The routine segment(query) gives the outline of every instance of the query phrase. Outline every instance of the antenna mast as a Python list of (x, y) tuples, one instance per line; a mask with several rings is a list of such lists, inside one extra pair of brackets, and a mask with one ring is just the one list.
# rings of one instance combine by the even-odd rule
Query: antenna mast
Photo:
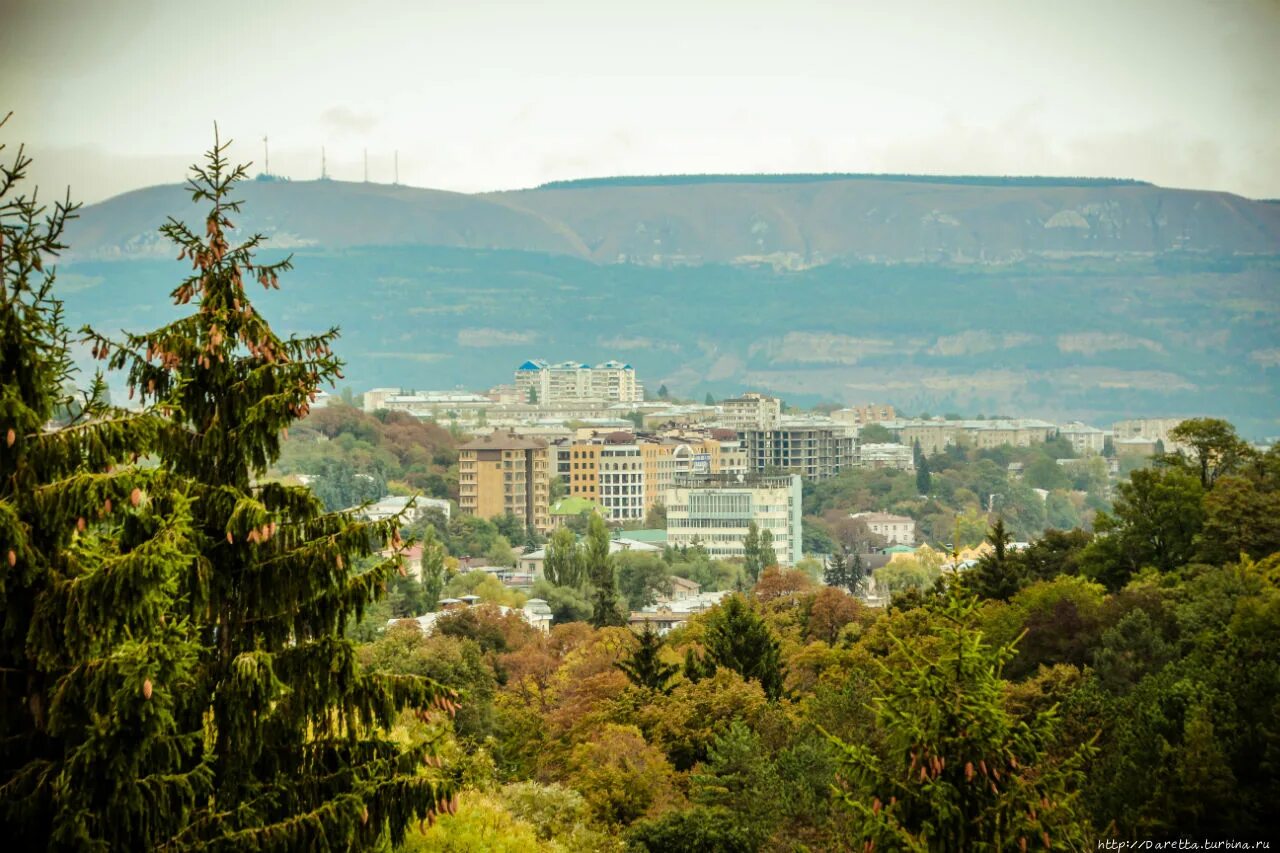
[(265, 134), (263, 138), (264, 148), (264, 173), (270, 176), (269, 161), (269, 155), (268, 138)]
[(322, 165), (321, 180), (328, 180), (327, 169), (327, 161), (325, 147), (322, 145)]

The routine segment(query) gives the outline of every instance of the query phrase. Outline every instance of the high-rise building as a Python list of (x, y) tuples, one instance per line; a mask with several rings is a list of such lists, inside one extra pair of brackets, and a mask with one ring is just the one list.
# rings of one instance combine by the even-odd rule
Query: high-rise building
[(818, 418), (784, 418), (771, 428), (743, 430), (742, 436), (751, 470), (758, 473), (781, 471), (799, 474), (807, 479), (816, 480), (834, 476), (854, 464), (855, 439), (852, 434), (853, 427)]
[(588, 400), (628, 403), (643, 401), (643, 386), (636, 381), (635, 371), (632, 365), (616, 361), (608, 361), (595, 365), (570, 361), (553, 364), (538, 360), (529, 360), (516, 369), (514, 383), (519, 397), (525, 402), (535, 402), (541, 405), (553, 405)]
[(778, 565), (794, 566), (802, 557), (802, 511), (801, 480), (800, 475), (765, 476), (749, 474), (745, 475), (711, 475), (680, 477), (665, 492), (668, 543), (673, 547), (689, 547), (700, 545), (713, 557), (719, 559), (742, 558), (749, 526), (753, 520), (761, 532), (767, 530), (771, 533)]
[(485, 518), (493, 518), (510, 512), (541, 533), (549, 531), (549, 462), (546, 442), (509, 433), (495, 432), (459, 447), (459, 506), (462, 512)]

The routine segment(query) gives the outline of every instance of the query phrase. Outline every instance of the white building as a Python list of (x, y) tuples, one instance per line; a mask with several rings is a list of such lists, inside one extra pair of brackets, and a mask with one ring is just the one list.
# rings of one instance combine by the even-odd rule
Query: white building
[(488, 397), (463, 391), (438, 391), (406, 392), (399, 388), (377, 388), (363, 393), (363, 408), (367, 413), (382, 409), (403, 411), (420, 418), (441, 419), (474, 419), (479, 417), (481, 412), (491, 409), (497, 404)]
[(1105, 431), (1085, 424), (1079, 421), (1075, 421), (1058, 427), (1058, 435), (1068, 440), (1076, 454), (1080, 456), (1101, 454), (1107, 435)]
[[(610, 539), (609, 552), (612, 555), (623, 553), (649, 553), (660, 557), (664, 548), (649, 543), (623, 538)], [(544, 578), (543, 567), (547, 550), (543, 547), (517, 557), (517, 565), (520, 572), (532, 575), (536, 578)]]
[[(404, 519), (406, 523), (416, 521), (423, 517), (428, 510), (439, 510), (443, 514), (446, 521), (450, 519), (451, 507), (449, 500), (432, 498), (420, 495), (413, 497), (387, 496), (356, 512), (360, 517), (368, 521), (382, 521), (405, 511)], [(411, 500), (414, 504), (412, 508), (408, 506)]]
[(515, 387), (525, 400), (542, 405), (548, 405), (585, 400), (594, 400), (614, 402), (639, 402), (643, 400), (643, 386), (637, 382), (634, 368), (629, 364), (610, 360), (594, 366), (584, 363), (568, 361), (552, 365), (544, 361), (529, 360), (515, 370)]
[(855, 449), (855, 465), (860, 468), (914, 470), (913, 449), (905, 445), (893, 443), (858, 444)]
[(851, 518), (864, 521), (871, 532), (883, 537), (888, 545), (896, 545), (915, 546), (915, 521), (909, 517), (879, 512), (861, 512), (852, 514)]
[(777, 476), (743, 475), (731, 476), (724, 475), (680, 478), (665, 492), (668, 544), (677, 548), (701, 545), (711, 557), (719, 559), (742, 558), (749, 525), (753, 520), (761, 532), (768, 530), (772, 535), (778, 565), (793, 566), (802, 557), (801, 496), (801, 478), (796, 474)]

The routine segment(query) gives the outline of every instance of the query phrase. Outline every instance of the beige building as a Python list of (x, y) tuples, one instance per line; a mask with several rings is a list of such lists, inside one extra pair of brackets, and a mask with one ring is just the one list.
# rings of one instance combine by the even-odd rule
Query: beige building
[(722, 413), (718, 422), (725, 427), (741, 432), (749, 430), (766, 430), (775, 427), (781, 419), (781, 400), (754, 392), (749, 392), (738, 397), (721, 400)]
[(890, 405), (873, 404), (862, 406), (856, 406), (844, 408), (832, 412), (831, 417), (838, 422), (861, 426), (867, 424), (891, 420), (896, 418), (894, 407)]
[(771, 532), (778, 565), (794, 566), (802, 557), (801, 480), (800, 475), (764, 476), (752, 474), (745, 476), (693, 476), (680, 478), (665, 493), (668, 544), (676, 548), (700, 545), (715, 559), (741, 559), (744, 555), (744, 543), (751, 521), (755, 522), (759, 530)]
[(879, 512), (861, 512), (852, 514), (851, 518), (863, 521), (871, 532), (883, 537), (888, 545), (898, 545), (915, 546), (915, 521), (909, 517)]
[(899, 443), (910, 447), (918, 442), (923, 453), (927, 456), (942, 452), (949, 446), (958, 444), (985, 449), (1007, 445), (1024, 447), (1047, 441), (1059, 429), (1053, 424), (1035, 419), (939, 420), (896, 420), (881, 422), (883, 426), (895, 435)]
[(1058, 427), (1058, 435), (1070, 442), (1074, 452), (1080, 456), (1097, 455), (1102, 453), (1107, 435), (1103, 430), (1076, 421)]
[(461, 391), (407, 391), (397, 388), (377, 388), (363, 393), (362, 407), (365, 412), (372, 412), (381, 409), (404, 411), (417, 417), (438, 420), (458, 419), (463, 420), (473, 420), (480, 417), (480, 413), (492, 409), (496, 404), (488, 397)]
[(535, 401), (539, 405), (551, 405), (584, 400), (619, 402), (639, 402), (643, 400), (643, 387), (637, 382), (634, 369), (631, 365), (616, 361), (607, 361), (597, 365), (568, 361), (552, 365), (544, 361), (527, 361), (515, 371), (514, 386), (525, 401)]
[(459, 449), (459, 506), (462, 512), (485, 518), (493, 518), (510, 512), (541, 533), (546, 533), (550, 528), (549, 513), (549, 487), (550, 465), (546, 442), (509, 433), (494, 433), (463, 445)]
[(1174, 452), (1179, 449), (1186, 449), (1170, 438), (1169, 433), (1184, 421), (1184, 418), (1147, 418), (1119, 421), (1112, 425), (1112, 439), (1118, 445), (1121, 441), (1140, 438), (1148, 440), (1152, 445), (1158, 440), (1162, 443), (1166, 452)]

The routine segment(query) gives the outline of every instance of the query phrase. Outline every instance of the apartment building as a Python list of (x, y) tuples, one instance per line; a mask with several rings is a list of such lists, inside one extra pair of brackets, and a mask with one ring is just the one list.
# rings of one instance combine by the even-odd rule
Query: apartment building
[(546, 442), (509, 433), (495, 433), (464, 444), (459, 449), (459, 507), (463, 513), (491, 519), (510, 512), (541, 533), (545, 533), (550, 529), (549, 510), (549, 486), (550, 464)]
[(857, 445), (855, 451), (855, 466), (860, 468), (883, 469), (914, 470), (913, 450), (911, 446), (893, 443), (869, 443)]
[(838, 422), (858, 426), (890, 420), (894, 420), (896, 416), (893, 405), (872, 404), (849, 407), (837, 410), (831, 413), (832, 419)]
[(691, 547), (699, 544), (713, 557), (719, 559), (744, 558), (744, 539), (753, 520), (759, 529), (771, 531), (778, 565), (794, 566), (802, 557), (801, 496), (801, 477), (796, 474), (770, 476), (748, 475), (713, 475), (680, 477), (665, 492), (668, 544), (674, 547)]
[(1157, 440), (1161, 442), (1166, 452), (1174, 452), (1179, 449), (1186, 449), (1170, 438), (1169, 433), (1184, 421), (1184, 418), (1144, 418), (1119, 421), (1112, 425), (1112, 439), (1117, 445), (1123, 440), (1142, 438), (1154, 444)]
[(843, 470), (853, 466), (855, 455), (855, 440), (852, 433), (853, 428), (824, 418), (787, 418), (768, 429), (747, 429), (741, 433), (751, 471), (760, 473), (776, 469), (799, 474), (807, 479), (816, 480), (834, 476)]
[(643, 400), (643, 387), (637, 380), (632, 365), (612, 360), (595, 365), (570, 361), (553, 364), (538, 360), (529, 360), (516, 369), (514, 383), (518, 396), (523, 396), (524, 400), (542, 405), (554, 405), (586, 400), (617, 402), (639, 402)]
[(880, 423), (894, 435), (898, 442), (909, 447), (917, 443), (926, 456), (944, 451), (949, 446), (957, 444), (981, 448), (993, 448), (1007, 445), (1024, 447), (1047, 441), (1059, 429), (1053, 424), (1036, 419), (944, 420), (940, 418), (931, 420), (893, 420)]
[(375, 388), (362, 394), (362, 407), (365, 412), (372, 412), (381, 409), (403, 411), (420, 418), (443, 419), (453, 418), (466, 420), (478, 418), (480, 413), (491, 409), (497, 404), (488, 397), (461, 391), (406, 391), (400, 388)]
[(1106, 431), (1075, 421), (1058, 427), (1058, 436), (1068, 440), (1076, 454), (1081, 456), (1102, 454), (1107, 435)]
[(611, 521), (641, 520), (655, 504), (661, 503), (665, 491), (677, 477), (695, 474), (745, 473), (747, 458), (740, 441), (723, 435), (638, 435), (620, 431), (578, 440), (555, 449), (556, 470), (564, 478), (570, 495), (600, 502)]
[(884, 538), (888, 545), (914, 546), (916, 522), (909, 517), (879, 512), (862, 512), (851, 514), (851, 518), (863, 521), (871, 532)]
[(722, 411), (719, 422), (722, 426), (741, 432), (748, 430), (766, 430), (775, 427), (781, 419), (781, 401), (776, 398), (752, 392), (737, 397), (725, 399), (720, 403)]

